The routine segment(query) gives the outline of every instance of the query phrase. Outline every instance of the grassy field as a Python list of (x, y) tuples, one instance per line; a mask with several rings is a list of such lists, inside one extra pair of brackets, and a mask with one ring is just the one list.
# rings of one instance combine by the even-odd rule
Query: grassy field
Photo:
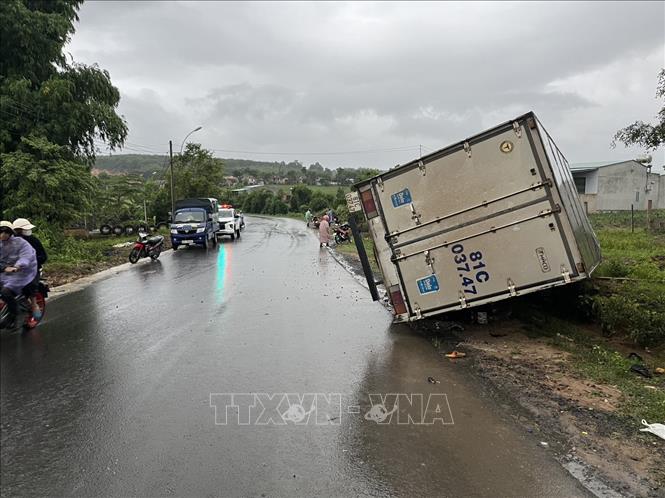
[[(630, 213), (606, 213), (589, 216), (599, 239), (604, 260), (594, 274), (594, 280), (596, 294), (591, 297), (596, 315), (606, 335), (624, 334), (636, 343), (643, 345), (665, 344), (665, 232), (646, 229), (644, 212), (637, 214), (635, 221), (636, 228), (631, 228)], [(653, 211), (652, 220), (665, 219), (665, 210)]]

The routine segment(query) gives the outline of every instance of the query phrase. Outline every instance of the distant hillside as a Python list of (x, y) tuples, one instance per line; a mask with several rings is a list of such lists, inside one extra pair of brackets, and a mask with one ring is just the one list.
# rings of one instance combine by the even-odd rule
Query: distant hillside
[[(97, 156), (95, 168), (115, 174), (138, 174), (148, 177), (154, 172), (161, 174), (165, 171), (169, 160), (168, 156), (135, 154), (121, 154), (110, 156)], [(266, 162), (238, 159), (222, 159), (224, 166), (225, 175), (231, 175), (238, 171), (251, 170), (258, 172), (270, 172), (284, 174), (291, 170), (300, 172), (303, 165), (298, 162), (285, 163), (281, 162)]]
[(97, 156), (95, 163), (95, 168), (113, 173), (139, 174), (145, 176), (149, 176), (156, 171), (160, 176), (168, 164), (168, 157), (159, 155), (125, 154), (120, 155), (106, 156)]

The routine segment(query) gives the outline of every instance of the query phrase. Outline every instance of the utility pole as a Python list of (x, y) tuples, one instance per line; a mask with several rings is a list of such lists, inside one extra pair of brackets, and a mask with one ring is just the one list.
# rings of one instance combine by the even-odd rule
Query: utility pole
[(173, 157), (172, 146), (172, 142), (170, 139), (169, 143), (170, 165), (171, 195), (171, 221), (173, 220), (174, 212), (175, 212), (174, 205), (174, 180), (173, 176), (174, 172), (173, 167)]

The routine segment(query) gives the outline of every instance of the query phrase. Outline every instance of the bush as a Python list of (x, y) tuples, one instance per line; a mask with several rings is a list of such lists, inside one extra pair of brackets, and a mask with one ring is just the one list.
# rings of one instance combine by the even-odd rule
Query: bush
[(602, 327), (603, 331), (606, 335), (614, 335), (618, 333), (624, 333), (634, 342), (641, 345), (654, 345), (665, 342), (665, 292), (657, 286), (631, 283), (626, 283), (621, 285), (615, 285), (605, 289), (601, 294), (593, 297), (594, 309)]
[(280, 214), (287, 214), (289, 211), (289, 206), (285, 203), (279, 199), (275, 199), (273, 203), (273, 214), (277, 215)]

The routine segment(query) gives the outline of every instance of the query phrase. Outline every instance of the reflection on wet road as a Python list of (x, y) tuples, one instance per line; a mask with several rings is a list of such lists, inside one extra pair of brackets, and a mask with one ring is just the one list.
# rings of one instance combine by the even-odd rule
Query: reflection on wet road
[[(164, 254), (157, 263), (145, 260), (124, 272), (51, 301), (45, 322), (28, 335), (3, 337), (0, 345), (1, 475), (2, 495), (95, 496), (312, 496), (367, 495), (436, 496), (585, 496), (585, 492), (528, 435), (522, 434), (466, 374), (450, 362), (442, 362), (426, 342), (402, 326), (391, 326), (389, 314), (323, 249), (303, 223), (291, 220), (250, 218), (240, 240), (223, 242), (211, 251), (188, 249)], [(399, 399), (369, 397), (388, 393), (422, 394), (424, 409), (414, 397)], [(431, 424), (422, 425), (418, 414), (425, 412)], [(428, 384), (428, 375), (441, 380), (441, 384)], [(232, 393), (247, 393), (230, 402)]]

